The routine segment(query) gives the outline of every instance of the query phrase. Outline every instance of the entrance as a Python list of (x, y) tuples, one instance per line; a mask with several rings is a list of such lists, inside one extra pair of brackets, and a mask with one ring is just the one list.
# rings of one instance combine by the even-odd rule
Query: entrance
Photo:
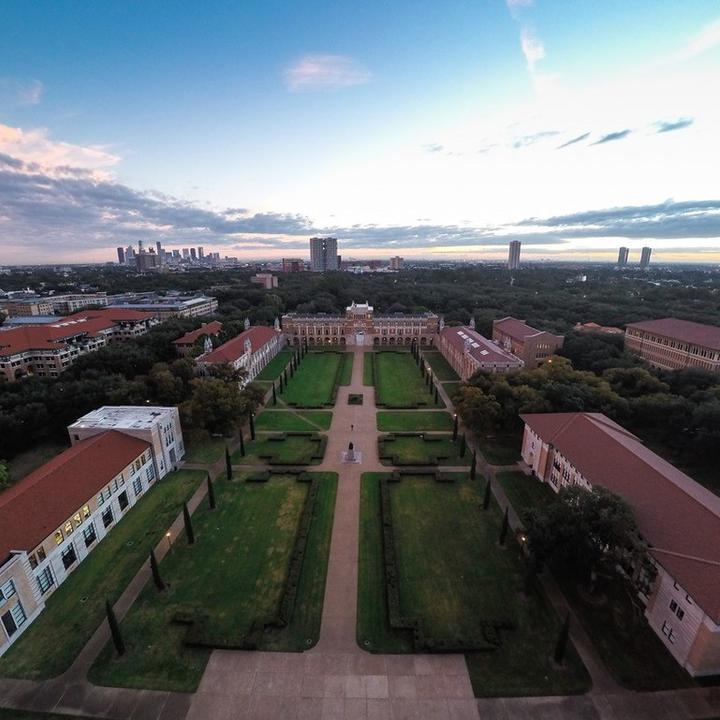
[(358, 329), (355, 333), (355, 344), (362, 347), (365, 343), (365, 333), (363, 329)]

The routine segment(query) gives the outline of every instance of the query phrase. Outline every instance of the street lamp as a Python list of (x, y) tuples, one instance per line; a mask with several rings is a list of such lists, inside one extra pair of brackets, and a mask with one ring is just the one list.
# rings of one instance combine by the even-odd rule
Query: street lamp
[(166, 534), (166, 536), (168, 544), (168, 552), (171, 552), (172, 548), (171, 539), (171, 533), (168, 531)]

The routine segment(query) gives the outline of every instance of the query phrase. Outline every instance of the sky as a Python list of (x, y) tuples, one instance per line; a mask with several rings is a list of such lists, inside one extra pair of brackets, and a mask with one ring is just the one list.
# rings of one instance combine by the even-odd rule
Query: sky
[(117, 246), (160, 241), (169, 249), (196, 246), (245, 259), (307, 257), (309, 236), (332, 233), (344, 258), (410, 258), (492, 260), (506, 258), (508, 240), (521, 239), (525, 260), (615, 260), (619, 246), (628, 246), (635, 262), (643, 245), (652, 246), (657, 262), (720, 262), (720, 6), (716, 0), (675, 2), (651, 0), (384, 0), (316, 2), (102, 0), (3, 0), (0, 24), (0, 264), (111, 261)]

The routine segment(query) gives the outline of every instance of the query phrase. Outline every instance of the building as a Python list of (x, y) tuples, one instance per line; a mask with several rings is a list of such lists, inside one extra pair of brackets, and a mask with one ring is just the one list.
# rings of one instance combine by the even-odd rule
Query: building
[(626, 247), (620, 247), (619, 250), (617, 264), (618, 267), (623, 267), (627, 265), (628, 261), (629, 253), (629, 249)]
[(517, 240), (512, 240), (509, 244), (508, 269), (515, 270), (520, 268), (520, 264), (521, 242)]
[(59, 295), (52, 295), (47, 297), (48, 302), (51, 304), (55, 313), (63, 315), (74, 313), (84, 308), (90, 307), (107, 306), (107, 295), (104, 291), (99, 293), (82, 293)]
[(251, 382), (285, 345), (285, 337), (279, 329), (266, 326), (256, 326), (246, 330), (217, 348), (198, 357), (195, 362), (202, 368), (207, 368), (212, 365), (222, 365), (227, 364), (237, 370), (244, 370), (246, 374), (243, 380), (243, 385)]
[(68, 432), (73, 445), (110, 430), (119, 431), (126, 435), (139, 439), (151, 447), (155, 476), (161, 478), (173, 470), (185, 454), (184, 441), (177, 407), (145, 406), (104, 406), (83, 416), (68, 427)]
[(179, 338), (173, 341), (177, 353), (182, 356), (188, 355), (199, 339), (213, 336), (217, 337), (222, 330), (222, 323), (217, 321), (212, 321), (208, 323), (204, 323), (197, 329), (186, 333)]
[(391, 258), (390, 259), (390, 269), (397, 271), (401, 270), (403, 266), (404, 260), (401, 256), (396, 256)]
[(197, 260), (197, 255), (196, 248), (190, 248), (190, 258), (193, 263)]
[(129, 293), (108, 297), (108, 303), (111, 308), (133, 309), (154, 314), (162, 321), (172, 317), (197, 317), (214, 313), (218, 306), (217, 298), (202, 295), (198, 296), (188, 295), (167, 295), (163, 296), (150, 292), (148, 293)]
[(314, 237), (310, 239), (311, 270), (314, 272), (322, 272), (338, 270), (339, 268), (337, 249), (337, 239), (332, 237)]
[(642, 269), (646, 269), (649, 267), (652, 253), (652, 248), (648, 247), (643, 247), (641, 251), (640, 268)]
[(52, 315), (54, 310), (49, 298), (43, 297), (13, 297), (0, 304), (0, 308), (6, 312), (9, 317), (28, 317)]
[(305, 268), (305, 264), (303, 260), (298, 258), (282, 258), (282, 272), (302, 272)]
[(135, 257), (137, 271), (141, 273), (159, 270), (160, 266), (159, 256), (152, 252), (139, 252)]
[(125, 251), (123, 247), (117, 247), (117, 250), (118, 264), (123, 265), (125, 265), (126, 260), (125, 259)]
[(203, 260), (204, 258), (204, 248), (203, 246), (199, 246), (198, 249), (198, 256), (199, 260)]
[(493, 320), (492, 339), (514, 355), (522, 359), (526, 368), (531, 369), (536, 367), (562, 347), (565, 337), (556, 335), (530, 327), (524, 321), (509, 317), (499, 320)]
[(262, 285), (265, 289), (270, 289), (278, 287), (278, 277), (270, 273), (258, 273), (250, 279), (250, 282), (253, 283)]
[(17, 327), (0, 333), (0, 372), (11, 382), (26, 375), (36, 375), (42, 377), (56, 377), (71, 365), (78, 357), (97, 350), (112, 341), (128, 339), (144, 334), (159, 321), (152, 314), (124, 309), (103, 308), (99, 310), (89, 310), (62, 318), (57, 318), (56, 322), (39, 325)]
[(282, 316), (282, 329), (291, 344), (327, 345), (372, 345), (377, 346), (410, 345), (414, 340), (423, 346), (434, 344), (440, 327), (440, 319), (436, 314), (428, 312), (413, 314), (396, 313), (392, 314), (375, 314), (373, 307), (366, 303), (353, 303), (347, 307), (344, 315), (289, 313)]
[(471, 327), (465, 326), (456, 326), (443, 328), (439, 333), (438, 346), (444, 357), (457, 373), (462, 380), (466, 380), (477, 372), (502, 373), (521, 369), (524, 365), (523, 360), (517, 357), (494, 342), (481, 335)]
[(596, 332), (606, 334), (623, 334), (624, 332), (621, 328), (610, 326), (602, 326), (593, 322), (589, 322), (585, 323), (578, 323), (572, 328), (578, 332)]
[(603, 487), (619, 495), (632, 507), (640, 533), (647, 541), (658, 572), (647, 593), (639, 593), (649, 624), (676, 660), (694, 677), (720, 674), (720, 542), (720, 498), (700, 485), (645, 447), (639, 439), (600, 413), (523, 414), (525, 428), (521, 455), (537, 477), (557, 492), (564, 486), (579, 485), (586, 488)]
[(682, 369), (688, 367), (699, 367), (711, 370), (720, 370), (720, 327), (672, 318), (666, 318), (627, 324), (625, 334), (625, 349), (658, 368), (670, 370)]

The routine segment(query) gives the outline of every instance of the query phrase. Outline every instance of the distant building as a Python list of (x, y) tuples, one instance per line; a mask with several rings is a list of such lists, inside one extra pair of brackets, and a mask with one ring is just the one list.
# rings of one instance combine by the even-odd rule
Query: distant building
[(107, 306), (107, 295), (104, 291), (100, 293), (80, 293), (48, 296), (47, 299), (52, 306), (55, 313), (63, 315), (73, 313), (87, 307), (96, 306)]
[(514, 355), (522, 359), (526, 368), (531, 369), (536, 367), (562, 347), (565, 337), (556, 335), (530, 327), (524, 321), (509, 317), (499, 320), (493, 320), (492, 339)]
[(270, 289), (278, 287), (278, 278), (274, 275), (270, 273), (258, 273), (250, 279), (250, 282), (253, 283), (262, 285), (265, 289)]
[(641, 269), (646, 269), (649, 267), (652, 253), (652, 248), (648, 247), (643, 247), (641, 251), (641, 255), (640, 266)]
[(628, 261), (629, 253), (629, 249), (626, 247), (620, 247), (619, 250), (617, 264), (618, 267), (623, 267), (627, 265)]
[(337, 250), (337, 239), (332, 237), (312, 237), (310, 241), (311, 270), (314, 272), (322, 272), (338, 270), (339, 268)]
[(204, 248), (203, 246), (199, 246), (198, 249), (198, 258), (201, 260), (205, 259), (204, 258)]
[(300, 272), (304, 270), (305, 263), (302, 259), (296, 258), (282, 258), (282, 272)]
[(183, 248), (182, 251), (182, 255), (183, 259), (188, 260), (190, 256), (190, 252), (189, 249), (185, 248)]
[(640, 534), (646, 541), (658, 572), (654, 580), (647, 578), (647, 586), (638, 594), (650, 626), (679, 664), (695, 677), (720, 674), (720, 542), (720, 498), (652, 452), (635, 436), (600, 413), (522, 414), (525, 425), (521, 457), (538, 478), (557, 493), (563, 487), (576, 485), (588, 489), (602, 487), (622, 497), (633, 510)]
[(126, 261), (125, 258), (125, 252), (124, 248), (121, 247), (117, 247), (117, 250), (118, 264), (123, 265), (124, 265)]
[(191, 261), (195, 262), (197, 259), (197, 255), (196, 248), (190, 248), (190, 257)]
[(141, 273), (159, 270), (160, 268), (160, 264), (159, 257), (153, 252), (150, 253), (146, 252), (140, 252), (135, 257), (137, 271)]
[(465, 326), (444, 327), (439, 333), (438, 346), (443, 355), (462, 380), (466, 380), (479, 371), (494, 373), (502, 373), (521, 369), (524, 365), (523, 360), (517, 357), (494, 342), (484, 337), (471, 327)]
[(402, 257), (398, 256), (390, 258), (390, 266), (391, 270), (398, 271), (402, 269), (404, 261)]
[(184, 335), (173, 341), (177, 353), (182, 356), (187, 355), (192, 349), (200, 338), (212, 336), (218, 336), (222, 329), (222, 323), (217, 321), (212, 321), (208, 323), (204, 323), (197, 329), (184, 334)]
[(573, 329), (578, 332), (596, 332), (606, 334), (623, 334), (624, 332), (621, 328), (610, 326), (602, 326), (593, 322), (589, 322), (585, 323), (577, 323)]
[(682, 369), (688, 367), (699, 367), (711, 370), (720, 370), (720, 327), (672, 318), (661, 319), (627, 324), (625, 335), (625, 349), (656, 367), (669, 370)]
[(49, 297), (31, 297), (29, 298), (13, 298), (0, 304), (0, 308), (4, 310), (10, 317), (18, 317), (41, 316), (51, 315), (55, 312)]
[(509, 244), (508, 269), (512, 270), (519, 269), (520, 267), (521, 242), (517, 240), (512, 240)]
[(107, 297), (110, 307), (132, 309), (153, 313), (161, 320), (165, 320), (171, 317), (193, 317), (202, 316), (214, 313), (218, 306), (217, 298), (203, 295), (173, 295), (161, 296), (154, 293), (127, 293), (125, 294)]
[(278, 353), (285, 344), (285, 337), (280, 330), (265, 326), (255, 326), (246, 330), (217, 348), (198, 357), (195, 362), (201, 367), (206, 366), (227, 364), (237, 370), (242, 370), (246, 371), (245, 384), (251, 382)]

